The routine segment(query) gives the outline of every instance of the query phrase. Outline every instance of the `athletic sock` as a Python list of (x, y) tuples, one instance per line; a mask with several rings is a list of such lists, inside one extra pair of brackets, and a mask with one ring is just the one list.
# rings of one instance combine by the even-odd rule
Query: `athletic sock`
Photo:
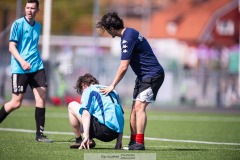
[(45, 121), (45, 108), (41, 108), (37, 107), (35, 109), (35, 113), (36, 129), (36, 134), (39, 135), (43, 134)]
[(4, 107), (4, 105), (3, 105), (0, 111), (0, 123), (7, 117), (9, 113), (7, 113)]
[(136, 141), (141, 144), (144, 144), (144, 134), (137, 134), (136, 137)]
[(136, 134), (131, 134), (130, 141), (136, 141)]

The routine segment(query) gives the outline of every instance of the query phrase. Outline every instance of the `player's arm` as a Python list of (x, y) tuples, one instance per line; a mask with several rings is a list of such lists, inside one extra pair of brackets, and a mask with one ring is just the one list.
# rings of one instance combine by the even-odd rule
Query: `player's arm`
[(123, 134), (119, 134), (116, 141), (115, 149), (122, 149), (122, 140)]
[(9, 50), (10, 52), (14, 57), (21, 65), (23, 69), (23, 70), (27, 70), (31, 68), (29, 67), (31, 67), (29, 63), (24, 60), (20, 55), (17, 49), (17, 43), (12, 41), (10, 41), (9, 44)]
[(84, 136), (84, 140), (82, 142), (80, 147), (78, 148), (81, 149), (89, 149), (89, 145), (90, 141), (89, 137), (90, 123), (91, 116), (89, 112), (87, 110), (83, 110), (82, 116), (82, 120), (84, 133), (83, 132)]
[(130, 61), (131, 60), (121, 60), (120, 65), (117, 72), (115, 77), (111, 85), (106, 88), (103, 88), (99, 90), (104, 94), (107, 94), (111, 92), (121, 80), (124, 76), (128, 68)]

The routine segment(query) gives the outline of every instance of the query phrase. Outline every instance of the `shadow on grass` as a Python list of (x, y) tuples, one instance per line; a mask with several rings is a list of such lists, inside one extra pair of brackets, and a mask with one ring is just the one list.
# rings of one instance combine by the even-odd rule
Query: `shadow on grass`
[(113, 148), (98, 148), (96, 147), (89, 150), (104, 150), (108, 151), (112, 150), (117, 151), (123, 151), (121, 150), (116, 150)]
[(70, 143), (68, 144), (73, 143), (76, 141), (63, 140), (53, 140), (53, 143)]

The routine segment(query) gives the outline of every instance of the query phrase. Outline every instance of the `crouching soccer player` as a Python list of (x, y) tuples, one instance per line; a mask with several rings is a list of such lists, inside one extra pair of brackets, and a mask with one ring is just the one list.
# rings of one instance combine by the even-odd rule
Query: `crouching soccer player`
[[(119, 96), (115, 90), (114, 90), (107, 95), (101, 94), (100, 89), (107, 86), (100, 85), (97, 79), (90, 74), (86, 74), (79, 77), (76, 84), (75, 88), (77, 93), (81, 95), (81, 105), (77, 102), (73, 102), (69, 103), (68, 108), (69, 118), (70, 124), (72, 128), (76, 138), (76, 143), (71, 145), (70, 144), (70, 148), (74, 148), (85, 149), (94, 148), (96, 144), (93, 139), (94, 138), (104, 142), (109, 142), (116, 139), (115, 149), (122, 149), (122, 136), (124, 124), (124, 119), (122, 107), (120, 101)], [(84, 138), (82, 140), (82, 133)]]

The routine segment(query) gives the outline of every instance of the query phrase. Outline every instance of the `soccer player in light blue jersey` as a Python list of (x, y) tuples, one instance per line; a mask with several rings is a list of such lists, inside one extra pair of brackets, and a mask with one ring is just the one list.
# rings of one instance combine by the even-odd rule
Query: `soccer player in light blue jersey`
[[(76, 86), (77, 93), (81, 94), (81, 103), (75, 102), (69, 103), (68, 108), (69, 118), (70, 124), (72, 128), (76, 138), (76, 143), (69, 146), (71, 148), (87, 149), (95, 147), (95, 143), (93, 137), (104, 142), (108, 142), (116, 139), (115, 149), (122, 149), (122, 138), (124, 123), (124, 115), (120, 101), (119, 96), (115, 90), (112, 91), (107, 95), (102, 94), (100, 91), (101, 88), (105, 88), (107, 86), (100, 85), (97, 79), (90, 74), (86, 74), (79, 77)], [(82, 133), (84, 138), (82, 140)]]
[(12, 25), (10, 33), (9, 44), (9, 50), (12, 55), (11, 58), (12, 87), (12, 98), (8, 103), (4, 104), (0, 111), (0, 123), (6, 118), (9, 113), (16, 109), (20, 108), (22, 101), (28, 85), (30, 86), (33, 91), (36, 103), (35, 106), (36, 133), (36, 141), (41, 142), (52, 142), (52, 140), (47, 139), (45, 135), (43, 134), (44, 130), (45, 118), (45, 107), (46, 95), (47, 83), (46, 76), (43, 64), (38, 49), (38, 43), (41, 30), (41, 25), (34, 19), (39, 11), (39, 0), (27, 0), (25, 7), (25, 16), (21, 18), (16, 20)]
[(159, 89), (163, 83), (164, 79), (164, 70), (158, 61), (151, 47), (146, 39), (136, 30), (132, 28), (128, 28), (124, 26), (123, 20), (118, 16), (116, 12), (105, 14), (99, 22), (98, 22), (96, 27), (108, 32), (112, 37), (121, 37), (121, 62), (115, 77), (111, 85), (106, 88), (101, 89), (101, 92), (107, 95), (112, 91), (121, 80), (124, 76), (129, 66), (129, 64), (137, 77), (135, 83), (133, 94), (133, 98), (132, 109), (130, 118), (130, 122), (131, 136), (129, 146), (129, 150), (145, 150), (144, 141), (144, 134), (146, 126), (147, 121), (146, 108), (148, 104), (155, 101), (157, 94)]

